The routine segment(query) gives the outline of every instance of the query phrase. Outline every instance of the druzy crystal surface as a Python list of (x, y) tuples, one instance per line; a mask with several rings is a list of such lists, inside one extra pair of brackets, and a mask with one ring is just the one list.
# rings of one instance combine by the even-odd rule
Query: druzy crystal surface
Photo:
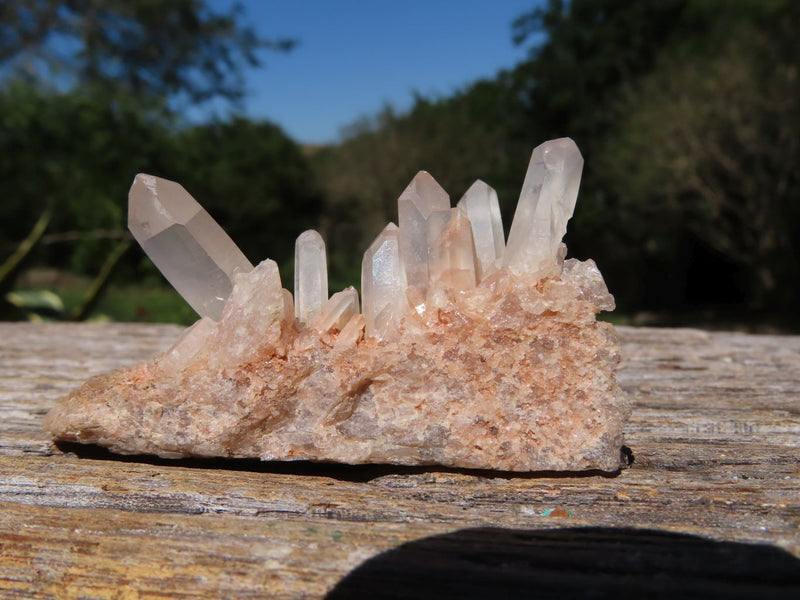
[(308, 460), (353, 463), (436, 464), (457, 467), (519, 471), (599, 469), (612, 472), (618, 468), (623, 428), (630, 408), (614, 377), (619, 355), (613, 326), (596, 320), (598, 311), (614, 309), (614, 301), (593, 261), (566, 260), (562, 238), (575, 205), (583, 160), (572, 139), (550, 140), (534, 150), (506, 246), (496, 194), (487, 184), (477, 181), (455, 206), (429, 173), (420, 172), (398, 198), (399, 226), (389, 223), (362, 256), (361, 299), (351, 286), (328, 297), (324, 242), (317, 232), (303, 232), (296, 244), (294, 295), (282, 287), (277, 264), (267, 259), (254, 268), (226, 262), (207, 248), (219, 246), (219, 231), (189, 226), (199, 209), (178, 184), (139, 175), (131, 191), (131, 214), (145, 242), (180, 223), (191, 235), (190, 251), (156, 252), (161, 270), (177, 269), (179, 256), (195, 257), (197, 246), (210, 258), (199, 261), (212, 273), (224, 272), (230, 291), (221, 288), (212, 274), (203, 286), (197, 268), (188, 266), (192, 306), (206, 306), (218, 297), (225, 299), (221, 310), (208, 312), (166, 352), (141, 365), (94, 378), (62, 400), (45, 418), (45, 426), (57, 439), (100, 444), (120, 453), (144, 453), (170, 457), (193, 456), (256, 457), (266, 460)]

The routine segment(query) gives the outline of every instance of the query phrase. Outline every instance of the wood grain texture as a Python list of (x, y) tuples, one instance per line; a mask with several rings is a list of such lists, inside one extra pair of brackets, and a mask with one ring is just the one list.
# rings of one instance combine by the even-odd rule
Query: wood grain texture
[(620, 328), (623, 356), (619, 382), (636, 403), (625, 437), (634, 463), (617, 475), (540, 473), (528, 475), (438, 469), (210, 460), (165, 461), (147, 457), (117, 457), (97, 448), (53, 445), (38, 425), (57, 398), (93, 374), (147, 358), (176, 339), (180, 330), (169, 325), (1, 324), (0, 329), (0, 598), (199, 598), (488, 597), (524, 597), (534, 587), (539, 597), (568, 596), (579, 587), (623, 596), (626, 590), (650, 596), (679, 593), (684, 597), (788, 597), (800, 587), (800, 338), (677, 330)]

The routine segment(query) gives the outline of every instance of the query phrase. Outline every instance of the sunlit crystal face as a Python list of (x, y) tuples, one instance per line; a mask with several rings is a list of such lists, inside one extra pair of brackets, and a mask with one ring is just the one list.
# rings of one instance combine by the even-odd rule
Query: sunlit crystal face
[(390, 223), (379, 235), (364, 255), (362, 263), (362, 304), (366, 322), (366, 335), (383, 339), (389, 337), (398, 326), (407, 309), (407, 303), (405, 299), (406, 280), (404, 268), (400, 258), (399, 233), (397, 226)]
[(328, 300), (327, 266), (325, 244), (318, 232), (310, 230), (301, 234), (297, 239), (295, 249), (295, 270), (294, 285), (295, 315), (300, 322), (305, 324), (309, 323), (319, 314), (322, 307)]
[(231, 292), (233, 275), (236, 271), (247, 272), (254, 267), (230, 238), (205, 210), (178, 183), (140, 173), (135, 179), (129, 195), (129, 229), (137, 241), (168, 281), (200, 315), (219, 320), (225, 303)]
[(477, 276), (479, 280), (498, 269), (501, 265), (505, 244), (503, 228), (497, 193), (492, 188), (482, 181), (478, 179), (467, 191), (458, 203), (458, 207), (462, 208), (466, 213), (472, 228), (476, 261)]
[(432, 213), (428, 220), (428, 256), (430, 285), (441, 284), (456, 290), (468, 289), (475, 286), (475, 253), (471, 226), (466, 214), (460, 207)]
[(350, 286), (344, 290), (333, 294), (321, 309), (320, 313), (313, 324), (316, 329), (324, 333), (333, 330), (338, 331), (342, 331), (351, 318), (359, 313), (359, 305), (358, 294), (354, 287)]
[(399, 234), (400, 251), (408, 285), (417, 289), (423, 295), (428, 285), (428, 236), (427, 220), (433, 212), (450, 209), (449, 196), (430, 174), (421, 170), (398, 198)]
[(566, 226), (574, 211), (583, 165), (583, 159), (575, 143), (568, 137), (546, 142), (534, 149), (510, 231), (502, 265), (515, 273), (540, 273), (545, 276), (557, 263), (558, 249), (566, 230)]

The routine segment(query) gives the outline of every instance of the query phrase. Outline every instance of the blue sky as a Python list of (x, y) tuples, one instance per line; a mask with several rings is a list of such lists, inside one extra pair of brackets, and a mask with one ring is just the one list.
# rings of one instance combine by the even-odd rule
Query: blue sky
[[(354, 0), (243, 0), (247, 20), (263, 37), (293, 37), (301, 43), (288, 54), (263, 53), (264, 67), (245, 72), (249, 94), (244, 103), (244, 112), (251, 117), (268, 119), (281, 125), (288, 134), (301, 143), (322, 143), (336, 141), (341, 128), (361, 116), (375, 113), (387, 102), (402, 110), (410, 107), (414, 90), (425, 95), (445, 95), (477, 79), (492, 76), (500, 69), (511, 67), (525, 56), (525, 50), (514, 46), (511, 39), (511, 23), (515, 17), (536, 7), (536, 0), (405, 0), (392, 2), (387, 0), (358, 1)], [(209, 0), (210, 5), (218, 9), (228, 9), (235, 0)]]

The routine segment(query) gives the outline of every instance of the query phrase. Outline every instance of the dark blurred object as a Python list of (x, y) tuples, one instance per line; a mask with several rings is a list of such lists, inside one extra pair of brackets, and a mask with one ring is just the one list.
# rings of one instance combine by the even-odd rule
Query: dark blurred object
[(519, 599), (703, 599), (780, 599), (793, 597), (800, 589), (800, 560), (776, 546), (710, 540), (693, 535), (648, 529), (596, 527), (532, 530), (485, 527), (458, 530), (405, 543), (371, 558), (359, 565), (336, 585), (327, 596), (327, 600), (359, 598), (420, 600)]

